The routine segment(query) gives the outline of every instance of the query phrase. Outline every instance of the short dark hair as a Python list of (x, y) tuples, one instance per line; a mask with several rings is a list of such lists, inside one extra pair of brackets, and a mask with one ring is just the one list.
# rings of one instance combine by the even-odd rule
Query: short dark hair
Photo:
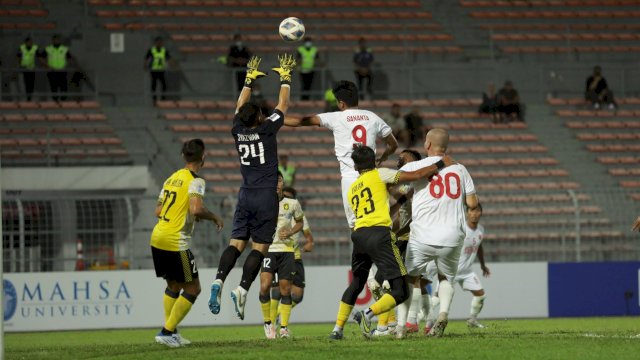
[(261, 114), (261, 110), (259, 106), (253, 103), (247, 103), (244, 104), (240, 107), (236, 116), (237, 116), (243, 125), (247, 127), (251, 127), (255, 125), (258, 121), (259, 117)]
[(400, 152), (402, 153), (408, 153), (412, 155), (414, 159), (414, 160), (418, 161), (422, 159), (421, 155), (418, 151), (411, 149), (405, 149)]
[[(479, 201), (476, 208), (480, 209), (481, 212), (483, 212), (483, 208), (481, 203)], [(472, 209), (470, 208), (466, 209), (468, 210)]]
[(297, 198), (297, 192), (293, 187), (287, 186), (288, 187), (283, 187), (282, 191), (284, 192), (282, 193), (286, 192), (290, 193), (294, 199)]
[(159, 36), (158, 36), (154, 38), (155, 43), (156, 42), (163, 41), (163, 38)]
[(358, 105), (359, 96), (358, 91), (356, 84), (350, 81), (342, 80), (337, 83), (332, 90), (335, 96), (338, 101), (342, 101), (350, 107), (354, 107)]
[(361, 145), (356, 145), (351, 155), (352, 160), (354, 161), (355, 169), (358, 171), (370, 170), (375, 168), (376, 166), (375, 152), (372, 148), (359, 144)]
[(185, 161), (189, 163), (201, 161), (204, 153), (205, 148), (203, 140), (196, 138), (197, 139), (192, 139), (184, 143), (182, 149), (182, 154)]

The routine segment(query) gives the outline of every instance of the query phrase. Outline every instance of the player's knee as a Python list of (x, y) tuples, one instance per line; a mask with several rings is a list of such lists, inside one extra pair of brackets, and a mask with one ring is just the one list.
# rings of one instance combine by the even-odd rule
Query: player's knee
[(263, 294), (262, 291), (259, 295), (259, 299), (260, 303), (266, 303), (270, 302), (271, 299), (269, 293)]
[(271, 299), (278, 300), (282, 299), (281, 298), (281, 295), (280, 290), (278, 287), (274, 287), (272, 288), (271, 289)]
[(302, 301), (304, 297), (302, 293), (292, 293), (291, 298), (294, 304), (300, 304)]
[(289, 294), (288, 296), (283, 295), (281, 298), (280, 303), (284, 305), (291, 305), (292, 303), (292, 298)]
[(473, 291), (472, 292), (473, 295), (478, 297), (485, 296), (485, 291), (482, 289)]

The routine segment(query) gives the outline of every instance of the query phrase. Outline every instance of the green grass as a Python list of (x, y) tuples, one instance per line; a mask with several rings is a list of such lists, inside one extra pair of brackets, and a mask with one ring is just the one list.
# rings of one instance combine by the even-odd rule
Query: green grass
[(583, 318), (577, 319), (504, 320), (485, 321), (487, 329), (470, 331), (463, 322), (455, 321), (450, 323), (444, 338), (436, 339), (415, 335), (401, 341), (389, 338), (366, 340), (360, 335), (358, 326), (353, 323), (348, 324), (345, 330), (345, 340), (338, 342), (328, 341), (327, 336), (333, 324), (291, 325), (293, 339), (265, 341), (261, 326), (227, 326), (200, 328), (183, 328), (181, 333), (194, 342), (191, 346), (174, 349), (170, 349), (154, 343), (155, 329), (11, 333), (5, 335), (6, 359), (170, 359), (280, 359), (411, 359), (415, 358), (430, 359), (593, 359), (603, 360), (638, 359), (640, 346), (640, 318)]

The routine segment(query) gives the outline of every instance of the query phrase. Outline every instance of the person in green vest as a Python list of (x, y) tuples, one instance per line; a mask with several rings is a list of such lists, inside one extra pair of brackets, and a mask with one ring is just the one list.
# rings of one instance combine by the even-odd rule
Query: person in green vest
[(165, 76), (168, 62), (171, 58), (169, 53), (164, 46), (163, 39), (157, 36), (154, 40), (154, 46), (151, 47), (146, 54), (145, 59), (145, 69), (150, 70), (151, 78), (151, 88), (152, 98), (155, 104), (157, 98), (156, 91), (158, 82), (161, 86), (161, 100), (165, 99), (165, 93), (167, 88)]
[(315, 73), (316, 62), (319, 58), (318, 48), (314, 46), (310, 37), (306, 39), (304, 46), (297, 47), (299, 68), (302, 84), (302, 91), (301, 100), (309, 100), (310, 98), (309, 91), (311, 90)]
[(327, 89), (324, 94), (325, 106), (325, 112), (330, 112), (339, 111), (338, 102), (338, 101), (333, 92), (333, 85), (332, 88)]
[(295, 166), (291, 163), (288, 162), (288, 155), (280, 155), (279, 158), (278, 171), (282, 174), (284, 182), (284, 187), (293, 187), (295, 182), (295, 178), (296, 170)]
[(45, 48), (44, 56), (40, 58), (44, 66), (49, 70), (47, 74), (53, 99), (55, 101), (66, 100), (66, 95), (68, 88), (67, 70), (68, 64), (73, 58), (68, 47), (62, 44), (61, 37), (58, 35), (53, 35), (52, 39), (52, 43)]
[(20, 46), (17, 56), (19, 65), (22, 70), (27, 101), (31, 101), (35, 85), (35, 73), (36, 57), (39, 55), (38, 50), (38, 45), (34, 44), (31, 37), (27, 37)]

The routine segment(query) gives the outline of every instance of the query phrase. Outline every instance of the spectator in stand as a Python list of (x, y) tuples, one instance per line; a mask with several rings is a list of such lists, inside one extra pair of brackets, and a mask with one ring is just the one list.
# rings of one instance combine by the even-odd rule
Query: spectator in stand
[(53, 99), (55, 101), (62, 101), (66, 100), (66, 94), (68, 89), (67, 68), (68, 63), (74, 60), (67, 46), (63, 45), (59, 35), (54, 35), (52, 38), (52, 44), (46, 47), (44, 52), (40, 58), (41, 63), (49, 70), (47, 74)]
[(498, 105), (497, 99), (497, 95), (495, 89), (495, 84), (491, 82), (488, 85), (487, 91), (482, 93), (482, 102), (478, 109), (478, 113), (483, 114), (489, 114), (492, 118), (495, 123), (497, 120), (497, 116), (496, 116)]
[(284, 187), (293, 187), (295, 182), (296, 169), (294, 164), (288, 162), (288, 155), (280, 155), (279, 158), (278, 171), (282, 174), (284, 182)]
[(633, 225), (632, 226), (632, 231), (639, 231), (640, 233), (640, 215), (635, 221)]
[(319, 58), (318, 48), (314, 46), (310, 37), (307, 37), (303, 46), (298, 47), (297, 51), (297, 55), (302, 85), (301, 100), (309, 100), (310, 96), (309, 92), (311, 91), (315, 74), (316, 63)]
[(414, 105), (411, 110), (404, 118), (405, 122), (405, 126), (408, 138), (407, 147), (411, 147), (416, 144), (416, 142), (423, 142), (423, 136), (426, 132), (427, 128), (423, 124), (423, 119), (418, 106)]
[(393, 135), (398, 139), (398, 141), (407, 144), (409, 140), (409, 137), (405, 127), (405, 121), (402, 116), (401, 111), (401, 106), (397, 103), (393, 103), (391, 107), (390, 112), (382, 115), (382, 119), (391, 127)]
[(163, 39), (157, 36), (154, 40), (154, 45), (146, 52), (144, 66), (145, 70), (150, 70), (151, 78), (151, 88), (152, 98), (155, 104), (157, 100), (156, 90), (158, 82), (161, 86), (161, 99), (165, 101), (165, 93), (167, 89), (166, 76), (167, 63), (171, 58), (170, 54), (164, 46)]
[(232, 67), (235, 73), (237, 87), (237, 91), (240, 92), (244, 86), (245, 79), (246, 73), (246, 66), (251, 56), (251, 51), (243, 44), (242, 38), (240, 34), (235, 34), (233, 38), (234, 43), (229, 49), (229, 53), (227, 57), (227, 66)]
[(521, 108), (519, 94), (517, 90), (513, 87), (513, 83), (509, 80), (505, 82), (504, 87), (498, 92), (497, 98), (498, 100), (498, 105), (497, 109), (499, 116), (500, 122), (520, 121), (524, 121), (521, 115)]
[(367, 47), (366, 40), (363, 38), (359, 38), (359, 46), (356, 50), (353, 59), (358, 87), (360, 91), (360, 99), (364, 100), (364, 91), (363, 87), (365, 78), (367, 80), (366, 91), (370, 99), (372, 98), (372, 66), (374, 59), (374, 57), (371, 49)]
[(22, 70), (27, 101), (31, 101), (35, 85), (35, 72), (36, 58), (38, 55), (38, 45), (34, 44), (31, 37), (27, 37), (24, 41), (24, 43), (20, 45), (18, 54), (17, 54), (19, 65)]
[(601, 108), (601, 106), (607, 106), (611, 110), (615, 110), (617, 106), (614, 99), (612, 91), (608, 87), (607, 81), (602, 75), (600, 66), (595, 66), (593, 70), (593, 74), (587, 78), (586, 84), (585, 99), (591, 102), (593, 108), (597, 110)]

